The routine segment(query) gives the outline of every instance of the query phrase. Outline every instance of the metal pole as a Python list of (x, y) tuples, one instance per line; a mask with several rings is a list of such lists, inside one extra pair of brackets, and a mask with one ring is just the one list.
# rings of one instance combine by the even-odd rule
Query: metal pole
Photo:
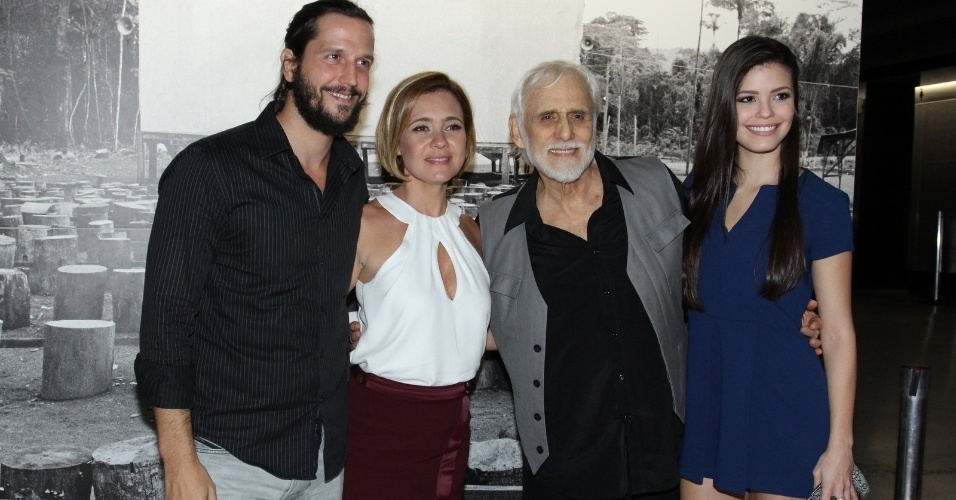
[(943, 256), (943, 239), (944, 219), (942, 211), (938, 211), (937, 231), (936, 240), (936, 258), (934, 274), (933, 302), (938, 304), (940, 297), (940, 286), (942, 270)]
[(930, 384), (930, 367), (920, 365), (903, 365), (901, 375), (901, 413), (900, 417), (895, 489), (895, 500), (917, 500), (921, 498), (921, 486), (925, 436), (926, 405)]

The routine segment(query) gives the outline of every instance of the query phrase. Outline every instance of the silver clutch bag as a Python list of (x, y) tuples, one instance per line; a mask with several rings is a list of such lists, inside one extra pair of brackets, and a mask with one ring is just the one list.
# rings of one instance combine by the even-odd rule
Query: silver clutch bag
[[(860, 499), (864, 499), (870, 492), (870, 487), (865, 477), (858, 467), (854, 465), (851, 475), (851, 479)], [(822, 492), (822, 485), (818, 485), (807, 499), (810, 500), (821, 500)]]

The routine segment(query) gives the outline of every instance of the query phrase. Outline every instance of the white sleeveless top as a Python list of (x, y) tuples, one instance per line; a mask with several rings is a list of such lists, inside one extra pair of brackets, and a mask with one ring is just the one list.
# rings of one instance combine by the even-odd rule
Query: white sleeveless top
[[(443, 216), (432, 217), (422, 214), (390, 192), (376, 199), (390, 213), (408, 226), (401, 245), (384, 263), (369, 283), (356, 283), (356, 294), (360, 304), (359, 317), (365, 328), (355, 350), (351, 352), (351, 362), (365, 371), (391, 380), (418, 386), (444, 386), (471, 380), (477, 372), (484, 349), (490, 313), (489, 276), (480, 256), (459, 227), (460, 208), (449, 203)], [(447, 296), (439, 268), (437, 255), (439, 244), (444, 247), (454, 267), (457, 283), (454, 300)]]

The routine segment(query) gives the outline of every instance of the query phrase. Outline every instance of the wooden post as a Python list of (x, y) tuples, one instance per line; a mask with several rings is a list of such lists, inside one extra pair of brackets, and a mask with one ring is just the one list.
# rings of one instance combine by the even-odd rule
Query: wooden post
[(93, 484), (96, 500), (160, 499), (164, 497), (164, 476), (155, 436), (151, 435), (108, 444), (97, 449), (92, 453), (93, 461), (92, 468)]
[(111, 274), (110, 292), (112, 296), (113, 318), (118, 333), (139, 333), (142, 314), (143, 295), (145, 272), (145, 268), (134, 268), (130, 269), (114, 269)]
[(31, 302), (31, 297), (28, 279), (25, 273), (17, 269), (0, 269), (0, 316), (6, 329), (11, 330), (30, 326), (31, 320), (30, 316)]
[(17, 248), (15, 239), (7, 236), (0, 235), (0, 269), (13, 269), (15, 266), (15, 262), (16, 250)]
[(57, 272), (58, 268), (65, 265), (75, 264), (77, 260), (77, 237), (70, 235), (40, 237), (34, 240), (36, 260), (31, 271), (30, 279), (31, 291), (36, 294), (51, 295), (55, 292)]
[(43, 353), (43, 374), (40, 396), (49, 400), (75, 399), (93, 395), (110, 390), (112, 379), (113, 352), (115, 333), (113, 322), (100, 320), (54, 320), (46, 323)]
[(57, 284), (54, 305), (54, 319), (102, 319), (103, 308), (107, 277), (107, 268), (97, 265), (68, 265), (58, 268)]
[(86, 500), (90, 499), (93, 481), (90, 452), (78, 447), (62, 445), (53, 447), (31, 448), (9, 453), (0, 464), (0, 485), (5, 498), (26, 499), (69, 499)]

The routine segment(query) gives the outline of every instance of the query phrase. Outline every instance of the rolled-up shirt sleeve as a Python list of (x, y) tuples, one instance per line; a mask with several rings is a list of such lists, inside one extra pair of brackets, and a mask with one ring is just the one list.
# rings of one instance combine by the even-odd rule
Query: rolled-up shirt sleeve
[(216, 261), (216, 252), (227, 210), (224, 202), (222, 176), (223, 168), (201, 147), (189, 147), (174, 159), (164, 172), (159, 183), (159, 195), (147, 253), (139, 353), (134, 364), (139, 392), (146, 402), (156, 407), (186, 409), (191, 408), (195, 374), (193, 359), (193, 345), (199, 307), (210, 272)]

